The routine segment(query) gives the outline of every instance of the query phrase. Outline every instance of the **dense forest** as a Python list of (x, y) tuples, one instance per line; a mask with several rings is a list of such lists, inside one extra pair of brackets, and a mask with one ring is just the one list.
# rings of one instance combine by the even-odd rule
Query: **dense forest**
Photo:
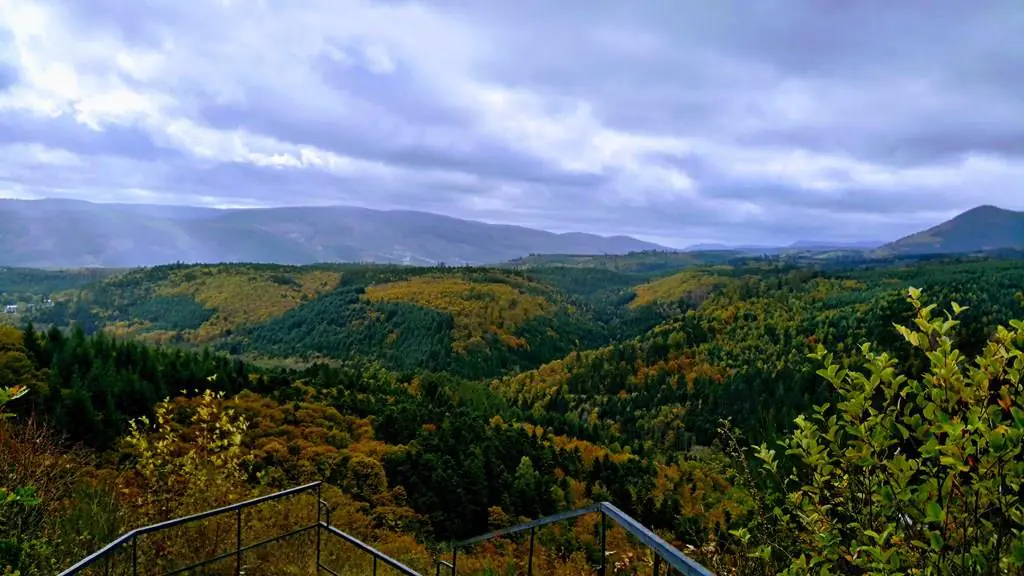
[[(0, 333), (0, 565), (25, 575), (55, 573), (128, 529), (314, 480), (325, 480), (335, 524), (427, 573), (447, 542), (598, 501), (610, 501), (719, 574), (1017, 574), (1024, 562), (1024, 506), (1018, 500), (1024, 469), (1023, 323), (1024, 266), (1012, 258), (914, 258), (869, 261), (645, 253), (624, 257), (537, 257), (494, 268), (371, 266), (176, 265), (111, 273), (85, 282), (19, 273), (17, 291), (54, 299)], [(591, 518), (541, 531), (534, 568), (544, 574), (580, 574), (601, 561), (598, 530)], [(477, 547), (460, 560), (460, 574), (523, 572), (525, 541), (513, 538)], [(613, 574), (651, 573), (650, 559), (641, 547), (612, 530)], [(158, 544), (164, 556), (199, 554), (181, 535)], [(251, 573), (286, 573), (283, 553)]]

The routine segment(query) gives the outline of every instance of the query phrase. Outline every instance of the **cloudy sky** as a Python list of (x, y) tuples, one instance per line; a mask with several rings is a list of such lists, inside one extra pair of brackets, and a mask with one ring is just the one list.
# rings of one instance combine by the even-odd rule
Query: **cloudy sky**
[(0, 196), (223, 206), (342, 205), (415, 209), (550, 229), (630, 234), (676, 246), (697, 242), (779, 242), (803, 239), (865, 240), (898, 237), (984, 202), (1024, 210), (1024, 3), (1020, 0), (950, 1), (814, 0), (426, 0), (0, 0)]

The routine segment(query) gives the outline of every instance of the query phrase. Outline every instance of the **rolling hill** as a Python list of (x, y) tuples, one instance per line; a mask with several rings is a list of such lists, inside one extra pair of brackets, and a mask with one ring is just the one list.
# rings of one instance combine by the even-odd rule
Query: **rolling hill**
[(1011, 211), (986, 204), (967, 211), (946, 222), (883, 246), (875, 251), (876, 255), (884, 256), (901, 255), (967, 253), (1018, 248), (1024, 248), (1024, 212)]
[[(343, 361), (372, 357), (390, 369), (446, 371), (469, 377), (480, 377), (535, 367), (579, 348), (605, 344), (617, 335), (613, 322), (622, 318), (595, 315), (594, 305), (554, 285), (516, 270), (364, 264), (326, 264), (306, 266), (263, 264), (178, 265), (134, 269), (95, 283), (54, 294), (54, 306), (40, 310), (31, 319), (43, 325), (79, 325), (88, 333), (100, 331), (119, 337), (192, 348), (208, 346), (250, 359), (277, 364), (303, 364), (318, 360)], [(623, 308), (622, 317), (639, 315)]]
[(322, 262), (369, 262), (431, 265), (441, 262), (458, 265), (495, 263), (538, 253), (617, 254), (666, 248), (624, 236), (607, 237), (580, 233), (560, 234), (518, 226), (491, 224), (414, 211), (385, 211), (351, 207), (308, 207), (228, 210), (194, 207), (88, 203), (79, 200), (0, 200), (0, 265), (43, 268), (151, 266), (176, 262), (258, 262), (301, 265)]

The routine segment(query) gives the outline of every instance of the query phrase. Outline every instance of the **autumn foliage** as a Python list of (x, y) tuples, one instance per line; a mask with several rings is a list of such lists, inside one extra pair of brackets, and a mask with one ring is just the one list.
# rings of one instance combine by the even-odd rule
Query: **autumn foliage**
[[(1019, 469), (1021, 333), (1017, 295), (1024, 281), (1020, 263), (989, 260), (820, 267), (770, 261), (697, 264), (687, 255), (686, 270), (666, 269), (650, 254), (586, 269), (584, 259), (553, 269), (487, 270), (380, 267), (174, 266), (130, 272), (68, 295), (49, 313), (50, 326), (0, 329), (0, 439), (0, 563), (25, 575), (53, 573), (133, 527), (321, 479), (334, 525), (429, 574), (435, 557), (450, 557), (449, 542), (537, 517), (609, 500), (720, 574), (1002, 574), (1015, 573), (1020, 557)], [(599, 516), (588, 516), (538, 531), (533, 567), (537, 574), (584, 574), (601, 561)], [(219, 520), (147, 539), (140, 552), (165, 569), (215, 553), (211, 543), (234, 527)], [(527, 563), (528, 534), (493, 540), (459, 552), (459, 574), (522, 573)], [(315, 519), (316, 504), (309, 498), (278, 502), (245, 516), (252, 537), (279, 533)], [(246, 554), (247, 573), (309, 573), (308, 542)], [(616, 529), (607, 533), (609, 574), (651, 573), (651, 553)], [(342, 575), (367, 573), (368, 559), (335, 544), (324, 557)], [(907, 286), (916, 285), (951, 314), (940, 314)], [(165, 345), (139, 342), (143, 334)]]

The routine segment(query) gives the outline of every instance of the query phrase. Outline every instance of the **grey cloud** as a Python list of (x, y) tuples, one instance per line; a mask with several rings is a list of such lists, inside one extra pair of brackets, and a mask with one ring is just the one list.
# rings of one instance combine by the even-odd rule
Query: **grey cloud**
[(15, 63), (3, 60), (4, 52), (12, 52), (12, 38), (10, 32), (0, 27), (0, 94), (12, 86), (19, 80), (19, 72)]
[(167, 37), (186, 31), (195, 32), (197, 28), (205, 27), (203, 19), (193, 17), (189, 12), (189, 2), (173, 0), (148, 0), (144, 2), (133, 0), (91, 0), (84, 2), (77, 0), (54, 0), (69, 16), (87, 30), (98, 31), (110, 31), (120, 38), (132, 45), (151, 47), (159, 47)]
[(807, 189), (778, 179), (735, 176), (717, 167), (707, 159), (695, 154), (685, 155), (660, 154), (651, 157), (652, 161), (682, 170), (700, 183), (700, 196), (708, 201), (719, 199), (754, 203), (760, 206), (773, 207), (785, 206), (800, 209), (862, 215), (892, 215), (905, 214), (921, 211), (926, 199), (927, 210), (948, 212), (969, 208), (961, 191), (934, 187), (911, 190), (894, 187), (869, 188), (857, 183), (851, 174), (838, 168), (823, 171), (822, 175), (834, 185), (828, 189)]
[(496, 139), (476, 133), (468, 124), (431, 124), (437, 117), (428, 113), (429, 119), (407, 121), (398, 115), (414, 116), (418, 112), (431, 109), (429, 104), (392, 109), (378, 107), (377, 103), (365, 100), (347, 101), (348, 111), (299, 107), (275, 94), (254, 90), (247, 93), (245, 105), (207, 103), (200, 105), (200, 115), (205, 122), (220, 129), (243, 128), (290, 142), (310, 145), (350, 157), (396, 165), (414, 169), (435, 169), (461, 171), (485, 177), (525, 182), (544, 182), (561, 185), (596, 186), (606, 180), (605, 175), (562, 170), (545, 159), (513, 147)]
[(0, 62), (0, 93), (8, 89), (17, 83), (19, 75), (17, 68), (4, 62)]
[[(723, 157), (650, 155), (634, 171), (664, 165), (684, 172), (696, 183), (696, 194), (634, 202), (621, 200), (648, 190), (631, 190), (614, 166), (597, 173), (575, 171), (518, 143), (481, 132), (475, 112), (462, 107), (441, 81), (398, 59), (390, 74), (374, 74), (362, 59), (359, 42), (328, 39), (348, 63), (323, 55), (293, 64), (304, 74), (283, 74), (283, 81), (241, 86), (241, 99), (229, 102), (200, 79), (161, 78), (159, 83), (197, 123), (221, 130), (239, 129), (397, 168), (387, 175), (343, 176), (315, 169), (273, 168), (230, 162), (207, 162), (163, 147), (141, 128), (124, 126), (94, 132), (66, 117), (45, 120), (0, 113), (0, 179), (50, 194), (102, 199), (136, 187), (165, 198), (219, 198), (225, 202), (281, 204), (342, 204), (431, 210), (456, 216), (555, 229), (653, 236), (742, 243), (824, 239), (849, 240), (897, 237), (937, 222), (981, 198), (1012, 208), (1024, 208), (1017, 182), (969, 193), (941, 183), (898, 189), (893, 186), (866, 187), (839, 170), (827, 175), (839, 188), (823, 193), (777, 178), (756, 180), (729, 173), (729, 150), (778, 150), (840, 155), (883, 170), (956, 164), (973, 153), (999, 156), (1005, 163), (1024, 163), (1024, 77), (1018, 70), (1024, 55), (1024, 7), (1019, 0), (991, 0), (981, 5), (950, 0), (827, 2), (816, 0), (739, 0), (624, 3), (613, 0), (434, 0), (418, 4), (425, 10), (440, 10), (479, 32), (489, 45), (479, 45), (468, 79), (535, 94), (552, 115), (586, 102), (600, 124), (633, 135), (693, 138), (714, 145)], [(79, 29), (89, 34), (111, 33), (127, 43), (155, 48), (170, 38), (177, 47), (230, 32), (232, 20), (218, 2), (201, 5), (183, 0), (55, 0)], [(19, 152), (12, 157), (2, 151), (20, 143), (34, 143), (79, 154), (80, 164), (52, 165)], [(19, 80), (17, 69), (0, 65), (0, 91)], [(286, 0), (266, 0), (267, 11), (291, 9)], [(240, 61), (246, 78), (255, 78), (259, 63)], [(141, 81), (122, 78), (129, 86), (146, 87)]]
[(182, 157), (179, 151), (158, 146), (146, 132), (136, 126), (107, 125), (101, 130), (95, 130), (77, 122), (67, 114), (56, 117), (30, 116), (0, 111), (0, 144), (28, 143), (59, 148), (83, 156), (111, 155), (138, 160), (167, 161)]
[[(610, 8), (608, 2), (560, 2), (557, 17), (537, 2), (481, 3), (477, 17), (488, 19), (505, 50), (497, 53), (490, 77), (561, 96), (569, 94), (591, 101), (599, 118), (619, 128), (664, 134), (706, 136), (739, 143), (780, 142), (796, 147), (824, 145), (824, 150), (841, 151), (899, 165), (930, 163), (973, 152), (1021, 155), (1018, 135), (1024, 132), (1024, 75), (1019, 73), (1019, 63), (1024, 57), (1024, 6), (1015, 0), (994, 0), (981, 6), (952, 1), (886, 3), (870, 0), (859, 2), (820, 2), (809, 0), (751, 2), (724, 0), (720, 2), (674, 2), (631, 4)], [(810, 89), (828, 87), (808, 94), (817, 110), (812, 117), (789, 121), (772, 103), (778, 89), (796, 81)], [(912, 80), (927, 86), (934, 96), (961, 96), (949, 106), (933, 106), (902, 85)], [(620, 30), (625, 35), (644, 34), (633, 49), (608, 40), (594, 30)], [(877, 105), (864, 108), (861, 101), (869, 100)], [(587, 25), (567, 26), (565, 22), (583, 22)]]
[(872, 133), (851, 132), (849, 126), (836, 125), (775, 130), (768, 130), (739, 140), (744, 143), (754, 145), (784, 145), (833, 153), (846, 154), (855, 158), (897, 166), (955, 164), (974, 152), (1009, 158), (1024, 158), (1024, 121), (1010, 120), (1006, 122), (948, 117), (931, 123), (902, 128), (884, 128)]
[[(427, 127), (451, 125), (467, 127), (473, 122), (468, 113), (447, 101), (438, 89), (428, 84), (403, 62), (396, 62), (394, 69), (386, 73), (373, 72), (362, 62), (343, 63), (323, 55), (313, 61), (312, 66), (327, 86), (340, 93), (359, 101), (369, 103), (404, 121)], [(336, 43), (336, 48), (344, 53), (352, 54), (352, 59), (363, 59), (354, 54), (360, 47)]]

